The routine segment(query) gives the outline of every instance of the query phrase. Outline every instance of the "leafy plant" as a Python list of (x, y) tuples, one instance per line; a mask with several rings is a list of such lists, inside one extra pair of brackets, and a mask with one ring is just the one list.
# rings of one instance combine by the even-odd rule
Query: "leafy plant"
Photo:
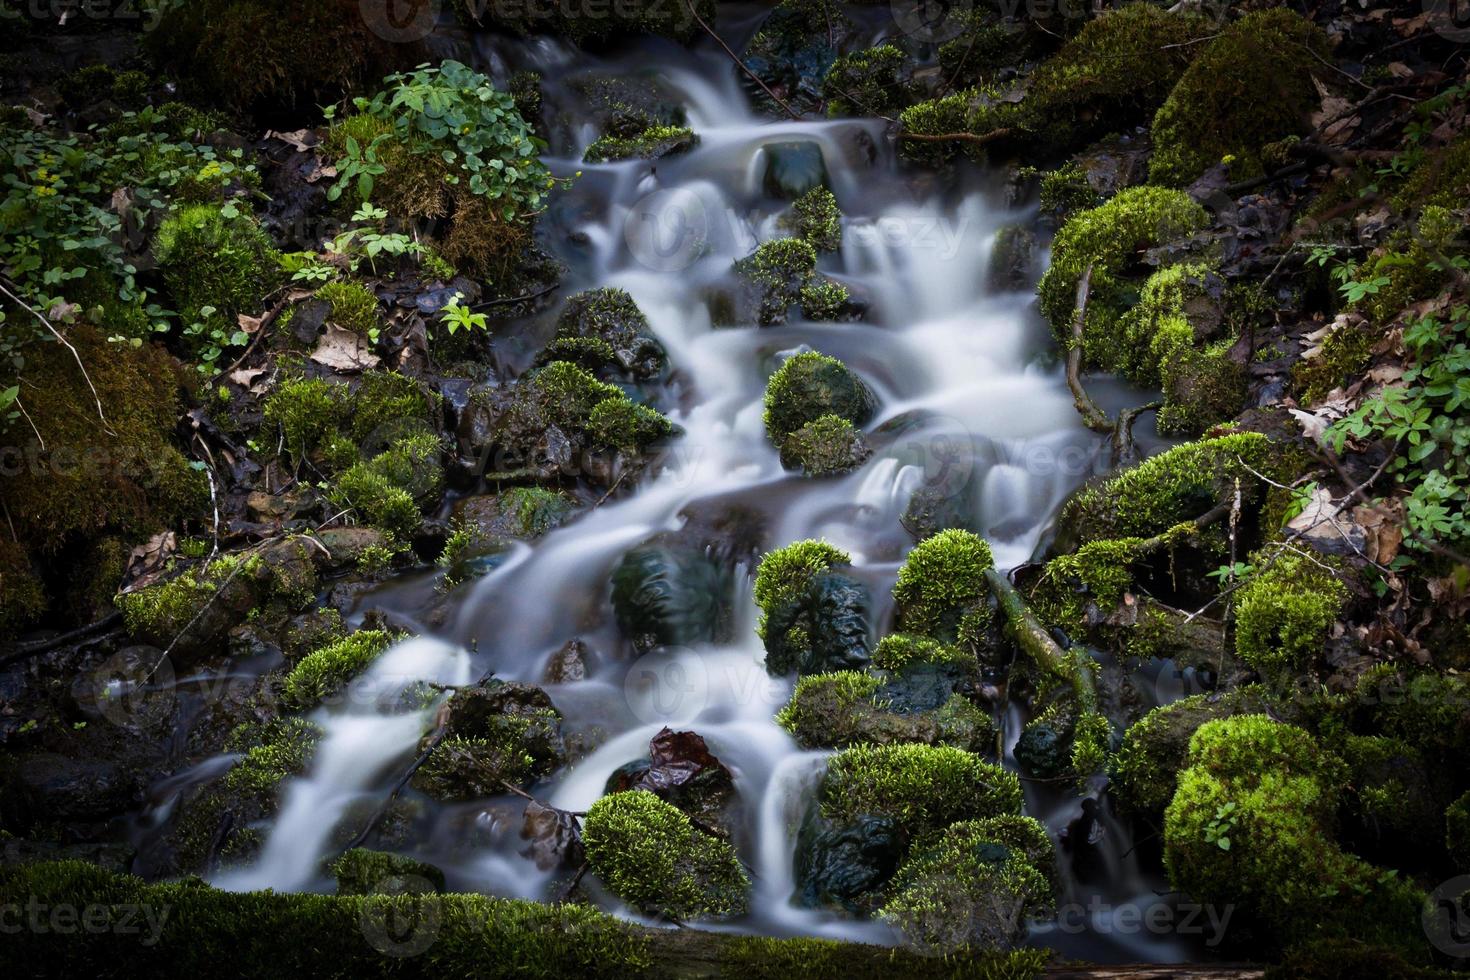
[(373, 273), (377, 274), (376, 260), (381, 256), (399, 257), (423, 252), (423, 246), (406, 234), (385, 231), (388, 211), (365, 202), (352, 216), (352, 220), (360, 225), (337, 235), (328, 250), (345, 257), (352, 271), (356, 271), (362, 258), (366, 258)]
[(1204, 829), (1204, 835), (1207, 843), (1213, 843), (1222, 850), (1229, 851), (1233, 845), (1229, 834), (1234, 831), (1238, 821), (1238, 817), (1236, 813), (1237, 804), (1233, 802), (1227, 802), (1218, 807), (1213, 817), (1206, 825)]
[(441, 319), (451, 336), (461, 329), (468, 331), (488, 329), (488, 318), (486, 314), (474, 312), (470, 308), (459, 303), (458, 295), (441, 310)]

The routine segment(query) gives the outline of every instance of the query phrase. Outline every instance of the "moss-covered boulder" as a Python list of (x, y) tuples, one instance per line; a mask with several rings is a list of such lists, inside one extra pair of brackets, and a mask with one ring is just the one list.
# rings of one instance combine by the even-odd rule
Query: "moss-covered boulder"
[(900, 570), (893, 592), (898, 626), (903, 631), (927, 636), (973, 649), (982, 644), (993, 618), (984, 577), (985, 571), (993, 566), (993, 556), (985, 541), (967, 530), (949, 529), (920, 542), (909, 554)]
[(764, 326), (785, 324), (791, 308), (801, 303), (803, 289), (815, 276), (816, 252), (812, 245), (801, 239), (786, 238), (762, 243), (752, 254), (734, 262), (734, 270), (742, 285), (735, 313), (736, 322), (754, 322)]
[(828, 416), (835, 416), (856, 425), (862, 425), (870, 419), (876, 407), (875, 398), (866, 384), (842, 362), (826, 355), (810, 351), (797, 354), (787, 359), (768, 381), (764, 402), (764, 419), (768, 436), (779, 445), (803, 426)]
[(585, 163), (607, 163), (630, 159), (653, 160), (689, 152), (699, 144), (699, 136), (687, 127), (658, 125), (650, 127), (634, 135), (625, 137), (609, 135), (600, 137), (587, 147), (583, 158)]
[(792, 230), (796, 236), (807, 243), (818, 252), (834, 252), (840, 249), (843, 236), (843, 216), (831, 191), (825, 187), (817, 187), (804, 194), (793, 203), (791, 213), (783, 218), (784, 225)]
[(805, 424), (786, 436), (780, 447), (781, 463), (789, 469), (798, 469), (807, 476), (818, 477), (844, 474), (858, 468), (871, 456), (872, 450), (862, 432), (848, 420), (834, 414), (828, 414)]
[(584, 821), (582, 837), (589, 865), (608, 890), (642, 913), (665, 916), (677, 920), (724, 918), (744, 913), (748, 905), (749, 878), (730, 844), (695, 827), (686, 814), (648, 791), (636, 790), (602, 797), (590, 807)]
[(1132, 296), (1131, 280), (1142, 278), (1137, 260), (1142, 251), (1198, 231), (1209, 223), (1203, 208), (1182, 192), (1156, 187), (1127, 188), (1099, 207), (1074, 214), (1061, 228), (1053, 245), (1052, 262), (1039, 284), (1040, 308), (1061, 347), (1071, 348), (1078, 284), (1091, 266), (1082, 344), (1086, 363), (1111, 369), (1135, 362), (1121, 323)]
[(216, 355), (239, 330), (237, 319), (240, 314), (255, 314), (280, 276), (276, 252), (263, 230), (248, 213), (226, 218), (216, 203), (188, 206), (166, 217), (154, 238), (153, 251), (173, 303), (187, 324), (184, 334), (189, 354), (197, 357), (213, 350)]
[(900, 866), (891, 885), (891, 896), (883, 904), (878, 915), (896, 926), (908, 942), (925, 951), (940, 954), (975, 948), (1010, 950), (1023, 942), (1031, 919), (1047, 917), (1055, 903), (1058, 879), (1053, 845), (1043, 826), (1033, 818), (1012, 815), (953, 823), (932, 843), (919, 849)]
[(331, 864), (331, 872), (336, 881), (338, 895), (404, 894), (425, 890), (442, 893), (445, 889), (445, 879), (442, 870), (433, 865), (397, 854), (363, 848), (352, 848)]
[(283, 692), (288, 704), (301, 709), (309, 708), (326, 699), (340, 696), (351, 681), (386, 651), (393, 638), (382, 630), (363, 630), (351, 634), (317, 649), (300, 660), (286, 677)]
[(1419, 908), (1423, 895), (1413, 886), (1343, 850), (1334, 837), (1338, 805), (1347, 776), (1346, 764), (1302, 729), (1259, 715), (1243, 715), (1204, 723), (1191, 738), (1188, 761), (1165, 817), (1164, 856), (1171, 883), (1200, 902), (1234, 906), (1243, 919), (1240, 939), (1248, 932), (1260, 948), (1280, 947), (1305, 934), (1350, 935), (1367, 941), (1422, 942)]
[(413, 787), (438, 800), (460, 801), (503, 795), (508, 785), (526, 785), (560, 767), (565, 762), (567, 750), (561, 729), (562, 716), (542, 689), (526, 684), (494, 680), (457, 690), (447, 703), (444, 737), (413, 777)]
[(668, 369), (667, 355), (662, 344), (653, 333), (646, 317), (631, 296), (624, 290), (611, 286), (579, 293), (570, 297), (558, 318), (555, 338), (548, 349), (549, 360), (555, 360), (564, 347), (569, 354), (577, 349), (576, 342), (603, 341), (615, 357), (614, 366), (635, 380), (648, 381), (662, 376)]
[(1237, 597), (1236, 654), (1265, 676), (1278, 678), (1296, 673), (1310, 666), (1322, 656), (1330, 628), (1336, 621), (1350, 595), (1341, 572), (1334, 571), (1328, 560), (1286, 551), (1274, 558), (1260, 556), (1261, 570), (1242, 586)]
[[(912, 675), (935, 674), (938, 683), (921, 683), (918, 676), (893, 678), (847, 670), (800, 677), (789, 703), (778, 712), (776, 720), (805, 748), (843, 748), (864, 743), (885, 744), (905, 742), (952, 746), (976, 753), (988, 753), (995, 748), (995, 730), (988, 713), (955, 688), (964, 671), (947, 671), (924, 665), (904, 673)], [(920, 691), (929, 697), (913, 697)]]
[(738, 797), (732, 772), (710, 750), (704, 738), (694, 731), (674, 731), (665, 727), (650, 740), (648, 756), (620, 767), (609, 779), (604, 792), (608, 794), (636, 790), (648, 790), (691, 817), (700, 828), (730, 839), (739, 817)]
[(765, 554), (757, 569), (753, 595), (762, 612), (756, 629), (766, 648), (766, 670), (778, 675), (794, 671), (805, 674), (864, 667), (869, 659), (868, 620), (870, 597), (866, 586), (838, 570), (850, 564), (850, 556), (823, 541), (805, 540)]
[(834, 61), (822, 80), (822, 92), (829, 116), (893, 116), (909, 104), (914, 93), (907, 56), (900, 48), (886, 44), (877, 47), (842, 55)]
[(496, 493), (466, 497), (456, 502), (450, 531), (437, 562), (445, 571), (444, 587), (452, 588), (460, 583), (487, 573), (506, 556), (511, 541), (534, 539), (560, 526), (576, 515), (579, 506), (565, 493), (540, 487), (513, 487)]
[(1263, 171), (1262, 152), (1268, 144), (1308, 132), (1311, 115), (1322, 101), (1315, 75), (1322, 75), (1331, 49), (1325, 34), (1308, 20), (1288, 8), (1251, 11), (1203, 45), (1153, 119), (1154, 149), (1149, 176), (1154, 183), (1176, 186), (1188, 184), (1211, 166), (1224, 161), (1235, 180), (1257, 176)]

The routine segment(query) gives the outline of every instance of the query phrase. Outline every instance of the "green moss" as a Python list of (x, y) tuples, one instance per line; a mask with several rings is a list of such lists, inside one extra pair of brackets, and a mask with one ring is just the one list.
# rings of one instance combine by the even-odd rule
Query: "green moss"
[(808, 539), (768, 552), (762, 558), (757, 568), (753, 588), (754, 598), (762, 613), (756, 631), (765, 639), (767, 618), (773, 610), (796, 601), (815, 577), (837, 566), (848, 566), (851, 560), (848, 554), (825, 542)]
[(1149, 117), (1165, 100), (1199, 48), (1195, 42), (1215, 32), (1210, 20), (1195, 13), (1172, 13), (1149, 3), (1137, 2), (1101, 13), (1033, 72), (1020, 112), (1020, 122), (1045, 146), (1060, 150), (1074, 147), (1104, 133), (1120, 131)]
[(349, 635), (315, 651), (303, 658), (285, 678), (284, 694), (288, 702), (300, 708), (307, 708), (342, 691), (348, 683), (384, 653), (392, 641), (392, 637), (384, 631), (364, 630)]
[(1157, 415), (1157, 428), (1163, 434), (1197, 436), (1220, 422), (1233, 419), (1246, 406), (1247, 382), (1244, 368), (1229, 356), (1236, 342), (1232, 337), (1200, 348), (1179, 345), (1163, 357), (1160, 366), (1165, 403)]
[(1396, 209), (1407, 212), (1415, 207), (1435, 206), (1453, 209), (1459, 207), (1470, 193), (1470, 135), (1463, 135), (1431, 154), (1416, 168), (1391, 200)]
[(553, 362), (533, 373), (530, 382), (542, 400), (551, 410), (551, 421), (555, 424), (574, 427), (583, 425), (596, 406), (605, 400), (626, 398), (622, 390), (615, 385), (602, 382), (576, 366), (565, 362)]
[(484, 799), (506, 793), (506, 782), (519, 785), (529, 782), (537, 769), (537, 761), (526, 749), (522, 738), (533, 723), (531, 719), (506, 717), (493, 734), (475, 736), (451, 735), (442, 740), (428, 760), (414, 775), (414, 786), (435, 799), (457, 801)]
[(1248, 13), (1203, 46), (1155, 116), (1152, 128), (1154, 151), (1150, 164), (1151, 181), (1176, 187), (1188, 184), (1209, 167), (1229, 158), (1231, 176), (1238, 180), (1262, 173), (1262, 150), (1267, 144), (1306, 132), (1308, 119), (1321, 100), (1313, 76), (1321, 72), (1320, 62), (1331, 54), (1327, 38), (1316, 26), (1293, 11), (1281, 7)]
[(286, 451), (299, 463), (305, 460), (336, 431), (345, 417), (339, 386), (319, 379), (288, 378), (266, 398), (263, 408), (264, 418), (268, 423), (281, 427)]
[(761, 326), (783, 322), (789, 308), (800, 301), (802, 289), (808, 284), (815, 272), (817, 256), (813, 245), (799, 238), (783, 238), (762, 243), (751, 255), (736, 260), (733, 269), (759, 296), (757, 317)]
[(861, 703), (867, 702), (882, 684), (881, 678), (853, 670), (799, 677), (790, 701), (775, 715), (775, 721), (805, 745), (803, 734), (814, 730), (818, 725), (825, 724), (833, 714), (845, 715)]
[(834, 280), (814, 276), (810, 281), (801, 287), (799, 298), (803, 314), (807, 319), (819, 322), (840, 320), (848, 308), (850, 300), (850, 293), (844, 285)]
[(822, 81), (822, 95), (826, 102), (828, 116), (891, 116), (908, 104), (911, 97), (911, 85), (906, 77), (907, 55), (897, 47), (887, 44), (839, 56), (832, 64)]
[(1206, 211), (1183, 192), (1156, 187), (1137, 187), (1124, 190), (1099, 207), (1073, 215), (1060, 229), (1053, 246), (1052, 261), (1039, 286), (1041, 311), (1051, 324), (1058, 343), (1065, 348), (1071, 347), (1077, 286), (1087, 267), (1092, 269), (1083, 338), (1084, 353), (1089, 364), (1101, 366), (1128, 364), (1122, 319), (1129, 302), (1128, 278), (1134, 274), (1139, 252), (1205, 228), (1209, 220)]
[(750, 881), (733, 848), (726, 842), (695, 828), (686, 814), (647, 791), (637, 790), (603, 797), (588, 809), (582, 834), (588, 862), (610, 891), (643, 913), (665, 915), (678, 920), (727, 917), (744, 913), (747, 907)]
[(167, 581), (119, 595), (115, 603), (124, 616), (124, 624), (129, 635), (160, 646), (169, 646), (198, 620), (208, 626), (201, 615), (215, 600), (223, 588), (239, 579), (240, 587), (233, 592), (228, 605), (237, 607), (242, 604), (236, 597), (244, 593), (246, 607), (253, 605), (255, 594), (245, 588), (260, 567), (260, 558), (227, 555), (203, 566), (189, 569)]
[(441, 893), (446, 889), (443, 871), (433, 865), (395, 854), (363, 848), (353, 848), (340, 856), (331, 866), (331, 872), (337, 883), (337, 895), (401, 894), (410, 891), (418, 891), (425, 886), (430, 890)]
[(1462, 872), (1470, 869), (1470, 791), (1455, 800), (1445, 812), (1445, 846), (1456, 869)]
[(897, 620), (901, 630), (961, 644), (977, 644), (992, 618), (984, 574), (994, 563), (988, 544), (972, 532), (950, 528), (923, 541), (910, 552), (899, 572), (893, 593), (897, 609)]
[(373, 292), (360, 282), (333, 281), (323, 285), (317, 292), (317, 297), (330, 305), (330, 319), (340, 327), (366, 337), (378, 323), (378, 301)]
[[(920, 136), (937, 136), (966, 132), (983, 134), (1011, 122), (1012, 107), (1002, 101), (998, 90), (985, 86), (972, 86), (944, 96), (918, 103), (904, 110), (898, 117), (902, 133)], [(931, 166), (949, 163), (962, 151), (972, 158), (981, 157), (982, 151), (973, 143), (951, 140), (936, 141), (907, 138), (899, 143), (901, 154), (915, 162)]]
[(37, 620), (47, 609), (47, 601), (43, 584), (22, 547), (9, 540), (0, 540), (0, 640), (6, 639)]
[(1077, 161), (1070, 161), (1060, 167), (1040, 174), (1039, 201), (1041, 211), (1063, 221), (1074, 212), (1093, 209), (1104, 202), (1089, 180), (1086, 170)]
[(780, 446), (781, 463), (789, 469), (799, 469), (807, 476), (817, 477), (846, 473), (861, 466), (872, 453), (861, 432), (849, 421), (836, 415), (828, 414), (807, 423), (788, 435)]
[(1061, 555), (1047, 562), (1032, 601), (1047, 622), (1077, 634), (1086, 628), (1092, 618), (1090, 606), (1104, 616), (1118, 607), (1134, 580), (1132, 566), (1140, 557), (1141, 538), (1091, 540), (1070, 554)]
[(396, 537), (410, 537), (420, 526), (424, 517), (411, 492), (396, 484), (370, 462), (352, 465), (334, 482), (328, 494), (330, 500), (336, 507), (353, 510), (364, 523), (381, 529)]
[(1419, 919), (1421, 892), (1339, 848), (1333, 836), (1336, 809), (1348, 775), (1343, 761), (1322, 748), (1308, 732), (1261, 715), (1242, 715), (1204, 723), (1191, 738), (1188, 762), (1165, 816), (1165, 862), (1172, 884), (1200, 902), (1235, 906), (1248, 920), (1257, 942), (1267, 949), (1315, 935), (1351, 935), (1367, 941), (1423, 942)]
[(587, 433), (600, 444), (632, 452), (668, 436), (672, 431), (672, 425), (666, 417), (648, 406), (636, 404), (625, 398), (610, 398), (598, 403), (592, 410), (587, 421)]
[[(277, 254), (259, 225), (247, 214), (228, 219), (216, 204), (191, 205), (165, 219), (154, 238), (153, 250), (174, 305), (187, 322), (201, 322), (232, 335), (237, 330), (236, 315), (256, 311), (279, 276)], [(212, 341), (202, 335), (192, 339), (195, 354)], [(206, 315), (205, 308), (215, 311)]]
[(1185, 768), (1190, 740), (1197, 729), (1207, 721), (1243, 714), (1265, 712), (1267, 705), (1264, 688), (1252, 685), (1220, 694), (1193, 695), (1154, 709), (1127, 729), (1120, 747), (1111, 760), (1110, 777), (1116, 799), (1131, 811), (1155, 819), (1160, 818), (1175, 792), (1177, 775)]
[[(1273, 564), (1254, 575), (1238, 592), (1236, 612), (1236, 654), (1266, 677), (1304, 670), (1323, 654), (1327, 634), (1350, 595), (1337, 573), (1321, 566), (1326, 561), (1285, 550)], [(1265, 556), (1256, 559), (1264, 564)]]
[[(591, 369), (614, 366), (625, 369), (638, 379), (650, 379), (663, 374), (668, 368), (667, 355), (662, 345), (653, 334), (647, 318), (630, 295), (624, 289), (605, 287), (579, 293), (569, 298), (557, 320), (556, 342), (540, 355), (543, 361), (571, 360)], [(577, 353), (570, 357), (557, 356), (557, 346), (564, 350)]]
[(864, 382), (839, 360), (816, 352), (803, 352), (787, 359), (769, 380), (764, 397), (764, 421), (768, 436), (779, 444), (804, 425), (830, 415), (844, 419), (856, 426), (866, 423), (874, 411), (874, 398)]
[(807, 242), (818, 252), (834, 252), (840, 249), (843, 235), (842, 222), (843, 217), (834, 195), (826, 187), (816, 187), (799, 197), (793, 204), (791, 214), (783, 219), (799, 238)]
[(891, 893), (878, 915), (898, 928), (908, 942), (925, 952), (946, 953), (972, 948), (1009, 949), (1022, 943), (1029, 920), (1048, 916), (1054, 907), (1057, 879), (1053, 846), (1042, 824), (1024, 816), (1005, 816), (953, 824), (944, 830), (933, 844), (914, 853), (900, 866), (890, 887)]
[(992, 751), (996, 734), (988, 715), (962, 695), (954, 694), (935, 710), (913, 710), (912, 706), (898, 707), (888, 695), (890, 682), (902, 686), (903, 678), (892, 681), (853, 671), (839, 671), (800, 677), (789, 703), (778, 712), (776, 720), (804, 748), (840, 748), (863, 744), (921, 743), (927, 745), (945, 745), (975, 752)]
[[(110, 910), (107, 929), (96, 931), (23, 930), (0, 948), (0, 963), (10, 975), (146, 975), (163, 978), (199, 977), (230, 961), (230, 973), (245, 980), (267, 980), (281, 976), (348, 975), (360, 978), (403, 977), (405, 962), (446, 975), (529, 980), (582, 977), (612, 980), (645, 974), (651, 969), (652, 936), (587, 906), (500, 899), (476, 894), (332, 895), (301, 893), (218, 891), (197, 880), (153, 884), (78, 861), (10, 866), (0, 869), (0, 887), (5, 894), (33, 895), (46, 906), (74, 905)], [(432, 942), (415, 958), (383, 953), (414, 950), (426, 935), (433, 922)], [(159, 930), (155, 935), (136, 910), (155, 910)]]
[(918, 840), (959, 820), (1021, 813), (1022, 796), (1018, 777), (968, 751), (950, 747), (908, 744), (878, 746), (860, 745), (845, 750), (832, 758), (818, 794), (822, 816), (837, 823), (846, 823), (866, 814), (884, 816), (894, 820), (911, 840)]
[(584, 153), (584, 163), (604, 163), (634, 158), (655, 159), (689, 151), (699, 144), (700, 138), (690, 128), (679, 126), (654, 125), (631, 137), (604, 135), (592, 143)]
[(926, 636), (907, 633), (894, 633), (882, 638), (875, 649), (873, 657), (873, 665), (878, 668), (894, 672), (901, 671), (912, 664), (957, 665), (966, 666), (975, 664), (975, 656), (957, 646), (945, 644)]
[(422, 382), (395, 371), (378, 370), (365, 373), (345, 401), (343, 432), (362, 448), (377, 449), (389, 441), (385, 436), (404, 437), (418, 431), (438, 431), (442, 397), (427, 389)]
[(959, 35), (941, 45), (938, 52), (938, 61), (942, 76), (952, 84), (964, 84), (994, 80), (1001, 69), (1015, 64), (1026, 55), (1025, 32), (1004, 21), (996, 22), (988, 10), (970, 10), (963, 12), (963, 28)]
[(1332, 390), (1345, 384), (1369, 365), (1376, 340), (1368, 330), (1359, 326), (1343, 325), (1335, 328), (1322, 339), (1319, 356), (1298, 361), (1292, 368), (1292, 383), (1301, 404), (1308, 405), (1323, 401)]

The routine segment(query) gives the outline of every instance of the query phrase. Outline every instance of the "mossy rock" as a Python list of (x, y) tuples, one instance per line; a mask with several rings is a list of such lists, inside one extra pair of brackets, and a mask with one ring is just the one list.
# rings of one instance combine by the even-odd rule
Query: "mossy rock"
[(612, 574), (612, 603), (620, 631), (640, 652), (660, 647), (726, 642), (733, 633), (734, 571), (692, 543), (669, 538), (658, 538), (627, 551)]
[(942, 704), (920, 706), (890, 699), (890, 681), (882, 676), (847, 671), (801, 676), (788, 704), (777, 713), (776, 720), (805, 748), (841, 748), (861, 744), (911, 743), (952, 746), (976, 753), (991, 752), (995, 744), (995, 730), (988, 714), (961, 693), (951, 693)]
[(1335, 744), (1351, 773), (1343, 814), (1342, 837), (1354, 853), (1380, 864), (1403, 869), (1437, 872), (1445, 865), (1447, 810), (1453, 799), (1453, 776), (1424, 758), (1418, 750), (1398, 739), (1379, 736), (1348, 735)]
[(1165, 816), (1164, 857), (1171, 884), (1200, 902), (1237, 908), (1244, 919), (1231, 941), (1242, 942), (1248, 934), (1258, 950), (1277, 949), (1299, 939), (1304, 931), (1414, 947), (1424, 942), (1419, 918), (1423, 892), (1340, 848), (1334, 836), (1337, 809), (1347, 777), (1347, 766), (1305, 731), (1262, 715), (1247, 714), (1204, 723), (1191, 738), (1188, 762)]
[(823, 99), (822, 82), (838, 56), (842, 42), (852, 29), (852, 23), (836, 4), (810, 3), (805, 0), (782, 0), (766, 17), (741, 54), (744, 68), (759, 78), (764, 85), (747, 84), (746, 88), (758, 108), (769, 113), (783, 112), (764, 91), (767, 86), (797, 112), (815, 111)]
[(825, 187), (817, 187), (804, 194), (793, 203), (791, 213), (783, 218), (783, 224), (818, 252), (834, 252), (840, 249), (843, 236), (843, 217), (834, 195)]
[(803, 352), (788, 358), (769, 379), (764, 400), (764, 419), (768, 436), (779, 443), (804, 426), (828, 416), (835, 416), (857, 426), (863, 425), (871, 418), (876, 407), (875, 398), (866, 384), (840, 360), (815, 352)]
[(900, 866), (890, 887), (891, 895), (882, 905), (878, 916), (896, 926), (908, 942), (924, 952), (943, 954), (971, 948), (1008, 950), (1023, 944), (1029, 920), (1050, 915), (1057, 895), (1057, 876), (1053, 845), (1043, 826), (1031, 817), (1007, 816), (954, 823), (943, 831), (934, 842), (918, 850)]
[(604, 135), (588, 146), (583, 157), (585, 163), (606, 163), (632, 159), (653, 160), (689, 152), (699, 144), (700, 137), (687, 127), (671, 126), (652, 126), (635, 135), (627, 137)]
[(527, 684), (495, 681), (457, 690), (446, 705), (445, 736), (413, 778), (413, 787), (436, 799), (456, 801), (480, 799), (508, 793), (505, 783), (524, 786), (558, 769), (566, 760), (567, 749), (561, 730), (562, 716), (542, 689)]
[(983, 643), (993, 617), (984, 576), (987, 569), (993, 567), (993, 558), (988, 544), (973, 533), (950, 528), (922, 541), (910, 552), (901, 568), (893, 591), (899, 629), (951, 643), (975, 647)]
[(1203, 45), (1153, 120), (1152, 133), (1155, 150), (1149, 173), (1153, 183), (1183, 187), (1216, 163), (1227, 162), (1231, 176), (1241, 180), (1263, 172), (1262, 151), (1267, 145), (1309, 131), (1311, 115), (1322, 101), (1313, 75), (1323, 72), (1322, 63), (1330, 58), (1330, 45), (1324, 33), (1309, 21), (1289, 9), (1277, 8), (1250, 12)]
[[(153, 240), (153, 252), (175, 306), (187, 322), (203, 322), (207, 329), (222, 330), (227, 337), (238, 332), (237, 316), (258, 312), (264, 298), (280, 277), (277, 253), (254, 218), (246, 214), (226, 218), (217, 204), (190, 205), (168, 216), (160, 226)], [(194, 357), (215, 342), (207, 334), (185, 338)]]
[(805, 476), (818, 477), (844, 474), (860, 467), (873, 453), (862, 433), (849, 420), (830, 413), (807, 423), (788, 435), (781, 444), (780, 453), (782, 465), (790, 469), (799, 469)]
[(784, 238), (763, 243), (749, 256), (736, 260), (732, 267), (743, 287), (735, 316), (736, 322), (753, 322), (763, 326), (781, 325), (786, 322), (791, 308), (802, 303), (802, 290), (814, 279), (817, 259), (815, 248), (809, 243), (799, 238)]
[(730, 844), (696, 828), (685, 814), (648, 791), (638, 790), (604, 796), (590, 807), (584, 821), (582, 837), (590, 867), (609, 890), (640, 912), (682, 920), (724, 918), (744, 913), (748, 906), (749, 878)]
[(409, 539), (422, 523), (424, 510), (438, 506), (444, 487), (443, 449), (438, 435), (426, 432), (396, 440), (384, 451), (367, 460), (352, 465), (336, 479), (328, 492), (328, 497), (339, 509), (353, 511), (359, 519), (400, 539)]
[(822, 80), (822, 92), (829, 116), (892, 116), (907, 106), (914, 96), (908, 57), (900, 48), (887, 44), (840, 56), (831, 65)]
[(869, 661), (868, 616), (870, 597), (865, 586), (838, 570), (849, 564), (849, 556), (824, 542), (806, 540), (766, 553), (757, 569), (753, 595), (762, 612), (756, 629), (766, 648), (766, 668), (773, 674), (810, 674), (833, 670), (860, 669)]
[(445, 879), (442, 870), (433, 865), (396, 854), (359, 847), (346, 851), (331, 866), (331, 873), (337, 882), (337, 895), (356, 895), (421, 893), (428, 892), (441, 893), (445, 891)]
[(1257, 557), (1263, 568), (1242, 586), (1237, 597), (1236, 654), (1266, 677), (1280, 678), (1307, 669), (1323, 656), (1329, 629), (1336, 622), (1350, 595), (1341, 573), (1330, 569), (1329, 559), (1308, 557), (1288, 551), (1282, 553), (1266, 568), (1267, 556)]
[(363, 630), (348, 635), (317, 649), (300, 660), (286, 677), (283, 692), (288, 704), (300, 709), (310, 708), (325, 699), (338, 697), (353, 679), (360, 674), (384, 653), (393, 640), (388, 633), (378, 630)]
[(1049, 321), (1059, 346), (1071, 348), (1078, 283), (1090, 265), (1091, 271), (1082, 343), (1086, 364), (1110, 368), (1144, 361), (1143, 355), (1132, 355), (1124, 333), (1123, 315), (1128, 311), (1131, 295), (1130, 278), (1138, 278), (1137, 257), (1140, 252), (1202, 230), (1210, 221), (1204, 209), (1183, 192), (1157, 187), (1128, 188), (1096, 208), (1074, 214), (1061, 228), (1053, 245), (1052, 261), (1038, 286), (1041, 312)]
[(603, 341), (612, 352), (616, 366), (637, 380), (652, 380), (662, 376), (668, 371), (668, 359), (664, 347), (653, 333), (646, 317), (629, 294), (624, 290), (611, 286), (579, 293), (569, 298), (557, 321), (556, 341), (563, 343), (579, 339)]
[(1121, 746), (1110, 761), (1110, 776), (1113, 795), (1127, 809), (1157, 822), (1175, 793), (1177, 775), (1185, 768), (1190, 740), (1197, 729), (1206, 722), (1241, 714), (1260, 714), (1266, 711), (1269, 705), (1264, 687), (1250, 686), (1221, 694), (1194, 695), (1154, 709), (1127, 729)]

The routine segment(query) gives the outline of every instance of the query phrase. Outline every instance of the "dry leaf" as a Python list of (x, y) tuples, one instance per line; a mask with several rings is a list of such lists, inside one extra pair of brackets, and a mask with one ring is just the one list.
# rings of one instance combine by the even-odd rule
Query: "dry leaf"
[(1356, 130), (1361, 120), (1357, 115), (1348, 115), (1354, 104), (1349, 100), (1340, 96), (1334, 96), (1315, 76), (1313, 80), (1321, 100), (1321, 108), (1311, 116), (1311, 125), (1316, 129), (1322, 129), (1321, 139), (1323, 143), (1341, 145)]
[(306, 151), (316, 147), (318, 143), (315, 133), (309, 129), (301, 129), (289, 132), (267, 131), (265, 139), (276, 139), (292, 146), (299, 151)]
[(1359, 506), (1353, 510), (1353, 520), (1364, 529), (1365, 537), (1364, 554), (1369, 560), (1382, 564), (1390, 563), (1398, 554), (1403, 540), (1403, 512), (1401, 503), (1396, 500), (1389, 500), (1372, 506)]
[(263, 317), (254, 317), (243, 314), (237, 314), (237, 321), (239, 328), (246, 333), (253, 336), (260, 331), (263, 321)]
[(156, 534), (143, 544), (133, 548), (129, 555), (125, 580), (127, 584), (125, 591), (132, 592), (143, 588), (157, 580), (168, 567), (170, 559), (177, 553), (177, 538), (173, 531), (165, 531)]
[(229, 380), (246, 388), (250, 388), (255, 379), (267, 373), (267, 368), (241, 368), (230, 372), (228, 376)]
[(1288, 409), (1301, 426), (1305, 436), (1320, 444), (1329, 422), (1315, 414), (1299, 409)]
[(325, 332), (309, 358), (314, 362), (338, 371), (358, 371), (376, 367), (381, 360), (370, 351), (361, 336), (328, 322)]

